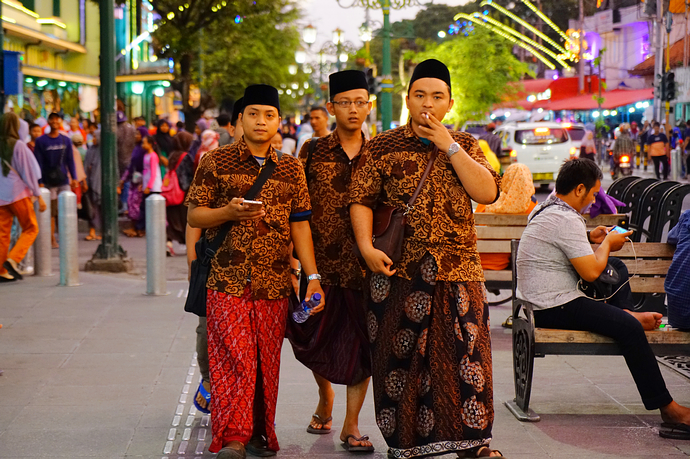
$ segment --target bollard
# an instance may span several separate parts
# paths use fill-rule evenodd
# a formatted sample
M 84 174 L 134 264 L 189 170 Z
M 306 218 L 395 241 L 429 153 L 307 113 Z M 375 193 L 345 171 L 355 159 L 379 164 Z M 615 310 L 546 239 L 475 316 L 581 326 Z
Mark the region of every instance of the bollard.
M 671 158 L 670 162 L 671 174 L 671 180 L 676 182 L 680 178 L 681 172 L 681 150 L 678 148 L 674 148 L 676 149 L 671 150 Z
M 153 194 L 145 199 L 145 204 L 147 259 L 147 295 L 167 295 L 166 262 L 166 199 L 159 194 Z
M 40 190 L 43 200 L 46 204 L 47 208 L 44 212 L 38 212 L 38 203 L 36 203 L 36 213 L 39 230 L 38 235 L 34 243 L 35 251 L 35 274 L 38 276 L 52 276 L 52 268 L 51 221 L 51 202 L 50 191 L 43 186 Z
M 80 286 L 78 276 L 79 269 L 78 254 L 78 232 L 77 199 L 76 194 L 70 191 L 64 191 L 58 195 L 58 218 L 59 240 L 60 274 L 59 286 Z

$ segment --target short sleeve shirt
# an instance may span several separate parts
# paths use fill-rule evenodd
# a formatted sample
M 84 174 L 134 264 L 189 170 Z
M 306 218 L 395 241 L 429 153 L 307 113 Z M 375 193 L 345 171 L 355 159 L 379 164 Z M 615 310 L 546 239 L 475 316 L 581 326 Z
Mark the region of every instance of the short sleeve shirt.
M 207 288 L 238 297 L 242 296 L 247 283 L 251 282 L 252 297 L 258 299 L 276 299 L 288 297 L 292 290 L 288 250 L 291 240 L 290 222 L 306 220 L 311 214 L 311 207 L 303 168 L 297 159 L 283 154 L 271 177 L 254 199 L 263 202 L 266 215 L 259 220 L 235 222 L 212 262 Z M 260 165 L 252 155 L 243 139 L 233 144 L 221 147 L 205 154 L 202 158 L 185 202 L 200 207 L 218 208 L 225 206 L 234 198 L 244 196 L 252 186 L 260 172 Z M 276 151 L 271 146 L 266 161 L 278 162 Z M 219 226 L 207 230 L 207 236 L 211 241 L 218 232 Z
M 669 143 L 667 136 L 663 133 L 656 134 L 652 133 L 648 136 L 647 142 L 650 146 L 650 156 L 661 156 L 666 155 L 666 150 L 664 145 Z
M 358 157 L 351 160 L 343 149 L 336 131 L 332 133 L 320 139 L 313 138 L 310 142 L 316 142 L 306 174 L 312 208 L 311 226 L 313 238 L 315 258 L 322 284 L 336 286 L 358 290 L 362 289 L 363 271 L 353 251 L 355 241 L 348 208 L 349 202 L 349 188 L 352 176 L 353 166 Z M 300 161 L 307 167 L 310 144 L 308 140 L 303 146 L 299 154 Z M 362 150 L 366 149 L 366 139 L 362 136 Z
M 407 219 L 401 260 L 392 267 L 397 270 L 396 276 L 411 280 L 424 254 L 431 253 L 438 265 L 438 280 L 454 282 L 485 281 L 476 244 L 476 233 L 471 200 L 445 153 L 441 152 L 437 157 L 433 167 Z M 427 145 L 415 134 L 411 126 L 407 124 L 372 138 L 357 164 L 350 190 L 350 202 L 367 206 L 373 209 L 379 205 L 394 206 L 404 209 L 419 183 L 433 151 L 433 145 Z M 452 138 L 475 160 L 489 171 L 500 190 L 500 178 L 489 164 L 475 139 L 469 133 L 450 131 Z
M 561 205 L 552 205 L 544 209 L 529 222 L 520 240 L 517 259 L 518 296 L 532 303 L 539 309 L 544 309 L 562 305 L 584 295 L 578 288 L 579 277 L 570 260 L 594 254 L 588 239 L 585 221 L 579 213 L 559 199 Z M 543 206 L 538 206 L 533 213 L 538 212 Z

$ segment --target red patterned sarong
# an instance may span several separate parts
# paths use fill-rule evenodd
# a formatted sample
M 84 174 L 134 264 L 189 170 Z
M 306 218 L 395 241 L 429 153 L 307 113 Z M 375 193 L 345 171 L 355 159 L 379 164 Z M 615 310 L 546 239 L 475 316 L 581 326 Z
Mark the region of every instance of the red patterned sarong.
M 251 285 L 247 285 L 241 298 L 208 289 L 207 310 L 209 359 L 212 398 L 211 409 L 211 419 L 213 439 L 208 451 L 217 452 L 231 441 L 239 441 L 246 445 L 252 437 L 254 424 L 253 407 L 256 385 L 261 384 L 263 389 L 265 413 L 264 421 L 269 448 L 277 452 L 279 448 L 274 425 L 276 413 L 281 349 L 284 338 L 288 299 L 270 300 L 251 300 Z M 257 381 L 257 365 L 260 361 L 262 378 Z

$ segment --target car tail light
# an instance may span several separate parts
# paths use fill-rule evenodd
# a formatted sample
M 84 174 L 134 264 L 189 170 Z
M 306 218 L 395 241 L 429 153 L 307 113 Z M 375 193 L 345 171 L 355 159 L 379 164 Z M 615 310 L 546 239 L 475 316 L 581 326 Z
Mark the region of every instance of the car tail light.
M 515 150 L 511 150 L 510 153 L 510 157 L 512 162 L 517 162 L 517 151 Z
M 562 126 L 567 129 L 571 128 L 572 127 L 572 123 L 563 123 Z
M 577 148 L 575 147 L 571 147 L 570 152 L 570 156 L 573 157 L 577 154 Z
M 622 155 L 620 158 L 620 162 L 623 163 L 629 163 L 630 161 L 630 156 L 626 155 Z

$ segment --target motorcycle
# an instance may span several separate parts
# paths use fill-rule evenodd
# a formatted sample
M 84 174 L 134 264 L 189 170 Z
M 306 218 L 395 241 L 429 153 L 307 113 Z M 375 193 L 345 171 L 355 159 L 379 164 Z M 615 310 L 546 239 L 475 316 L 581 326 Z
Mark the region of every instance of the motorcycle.
M 618 171 L 624 176 L 628 176 L 632 175 L 632 170 L 631 155 L 626 153 L 620 156 L 618 161 L 616 165 L 616 171 Z

